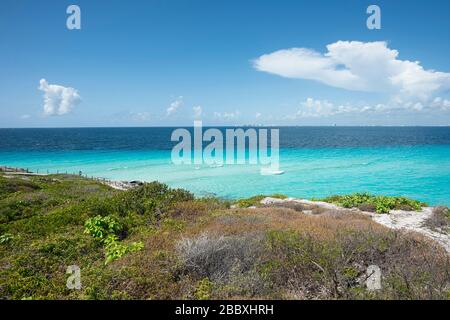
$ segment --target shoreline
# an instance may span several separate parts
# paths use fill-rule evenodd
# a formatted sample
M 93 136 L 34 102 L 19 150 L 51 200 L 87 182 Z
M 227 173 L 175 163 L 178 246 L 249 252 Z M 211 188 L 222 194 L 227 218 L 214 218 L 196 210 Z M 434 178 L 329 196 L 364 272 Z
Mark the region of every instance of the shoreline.
M 124 191 L 138 186 L 143 184 L 143 182 L 135 180 L 127 181 L 111 180 L 106 178 L 96 177 L 93 176 L 89 177 L 87 175 L 79 174 L 75 174 L 60 172 L 62 173 L 40 173 L 32 172 L 27 169 L 5 166 L 0 166 L 0 173 L 5 173 L 9 175 L 16 176 L 46 176 L 50 175 L 59 174 L 69 175 L 82 177 L 87 179 L 91 179 L 98 182 L 102 183 L 115 189 Z

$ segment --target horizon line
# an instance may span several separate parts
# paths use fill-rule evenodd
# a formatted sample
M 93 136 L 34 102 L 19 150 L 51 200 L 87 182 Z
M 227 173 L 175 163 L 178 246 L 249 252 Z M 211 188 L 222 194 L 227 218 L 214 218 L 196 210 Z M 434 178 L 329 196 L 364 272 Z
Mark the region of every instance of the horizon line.
M 281 128 L 304 127 L 321 127 L 325 128 L 346 127 L 348 128 L 353 127 L 357 128 L 376 127 L 403 127 L 407 128 L 424 127 L 430 127 L 434 128 L 441 127 L 450 127 L 450 123 L 449 125 L 204 125 L 201 127 L 214 128 L 230 128 L 234 127 L 243 128 L 253 128 L 276 127 Z M 173 125 L 174 126 L 86 126 L 48 127 L 0 127 L 0 130 L 11 129 L 111 129 L 118 128 L 116 129 L 143 128 L 195 128 L 191 125 L 181 125 L 177 126 Z

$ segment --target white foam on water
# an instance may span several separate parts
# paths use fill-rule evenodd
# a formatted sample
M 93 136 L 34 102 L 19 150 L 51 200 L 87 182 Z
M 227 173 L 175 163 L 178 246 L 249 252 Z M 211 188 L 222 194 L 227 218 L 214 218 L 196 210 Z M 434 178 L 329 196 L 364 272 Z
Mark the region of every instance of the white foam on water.
M 260 174 L 263 175 L 279 175 L 284 174 L 284 171 L 280 170 L 273 170 L 270 168 L 261 168 L 260 170 Z

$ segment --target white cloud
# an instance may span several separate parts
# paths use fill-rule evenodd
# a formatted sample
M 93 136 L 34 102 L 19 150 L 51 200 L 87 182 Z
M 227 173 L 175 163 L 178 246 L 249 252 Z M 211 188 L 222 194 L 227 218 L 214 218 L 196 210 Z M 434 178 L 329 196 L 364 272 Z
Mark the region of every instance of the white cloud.
M 441 98 L 442 97 L 436 97 L 432 102 L 430 105 L 432 108 L 442 109 L 441 110 L 445 111 L 450 110 L 450 100 Z
M 175 113 L 183 104 L 183 97 L 181 96 L 179 96 L 176 100 L 171 103 L 167 109 L 167 116 L 169 116 Z
M 263 55 L 254 61 L 254 67 L 258 70 L 289 78 L 294 78 L 315 80 L 331 86 L 351 90 L 388 93 L 394 96 L 408 97 L 422 99 L 427 99 L 437 92 L 450 89 L 450 73 L 447 73 L 424 69 L 419 62 L 398 59 L 399 51 L 388 48 L 386 42 L 339 41 L 326 46 L 328 51 L 324 54 L 305 48 L 294 48 L 277 51 Z
M 326 117 L 349 113 L 357 114 L 355 113 L 387 113 L 395 111 L 424 112 L 436 111 L 450 111 L 450 100 L 449 100 L 438 97 L 433 100 L 428 102 L 406 101 L 397 100 L 386 104 L 380 103 L 371 105 L 363 104 L 356 105 L 346 104 L 336 104 L 326 100 L 319 100 L 312 98 L 308 98 L 304 101 L 300 103 L 300 107 L 295 115 L 288 115 L 284 117 L 287 120 L 293 120 L 299 118 L 307 118 Z
M 151 118 L 151 117 L 150 113 L 146 112 L 130 112 L 131 119 L 134 121 L 141 122 L 149 121 Z
M 258 111 L 255 115 L 255 118 L 258 119 L 263 115 L 259 112 Z
M 44 113 L 47 115 L 63 115 L 71 112 L 75 105 L 81 101 L 81 98 L 77 90 L 73 88 L 54 84 L 50 84 L 44 79 L 40 80 L 39 90 L 44 91 Z
M 308 98 L 300 104 L 300 107 L 295 116 L 291 118 L 324 117 L 332 116 L 345 113 L 356 112 L 362 112 L 362 108 L 358 108 L 353 106 L 347 105 L 336 105 L 326 100 L 317 100 L 312 98 Z
M 19 117 L 24 120 L 31 118 L 29 117 L 32 117 L 28 114 L 24 114 Z
M 203 113 L 202 108 L 201 106 L 195 106 L 193 107 L 194 117 L 197 118 L 201 118 Z
M 214 118 L 218 119 L 231 120 L 239 117 L 240 115 L 240 111 L 237 110 L 233 112 L 224 112 L 222 113 L 218 112 L 214 112 Z

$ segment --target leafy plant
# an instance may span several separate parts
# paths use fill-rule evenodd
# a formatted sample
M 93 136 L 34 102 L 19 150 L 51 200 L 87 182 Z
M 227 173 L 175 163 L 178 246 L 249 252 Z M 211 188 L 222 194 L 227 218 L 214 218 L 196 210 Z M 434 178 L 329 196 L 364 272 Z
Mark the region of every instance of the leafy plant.
M 100 215 L 87 220 L 85 224 L 85 232 L 91 235 L 95 240 L 100 242 L 105 245 L 105 255 L 106 257 L 105 264 L 118 259 L 128 253 L 137 251 L 142 249 L 144 246 L 142 242 L 135 242 L 129 245 L 121 244 L 117 235 L 123 228 L 120 223 L 110 216 L 101 217 Z
M 199 281 L 195 292 L 194 295 L 197 300 L 209 300 L 211 297 L 212 286 L 212 282 L 207 278 L 203 278 L 203 279 Z
M 166 211 L 171 205 L 177 202 L 193 200 L 194 196 L 188 191 L 180 189 L 170 189 L 167 185 L 157 182 L 153 182 L 151 183 L 147 183 L 137 188 L 128 191 L 128 192 L 120 194 L 115 200 L 115 205 L 119 215 L 123 216 L 129 213 L 134 213 L 142 215 L 148 215 L 157 218 L 156 216 L 161 213 Z
M 0 236 L 0 244 L 6 244 L 12 241 L 13 240 L 13 236 L 11 235 L 12 234 L 6 233 Z
M 105 241 L 106 259 L 105 264 L 109 263 L 120 258 L 128 253 L 137 251 L 141 250 L 144 246 L 142 242 L 134 242 L 129 245 L 123 244 L 118 241 L 117 237 L 113 236 L 109 236 Z
M 101 242 L 105 242 L 109 238 L 113 237 L 122 230 L 122 226 L 113 217 L 109 216 L 101 217 L 103 216 L 96 216 L 89 219 L 85 222 L 85 233 L 89 234 L 96 240 Z
M 334 203 L 343 207 L 348 208 L 358 207 L 364 210 L 372 207 L 378 213 L 389 213 L 389 211 L 393 209 L 414 211 L 421 210 L 421 206 L 426 206 L 426 204 L 419 201 L 403 197 L 381 196 L 372 195 L 368 193 L 354 193 L 347 195 L 336 195 L 318 200 Z

